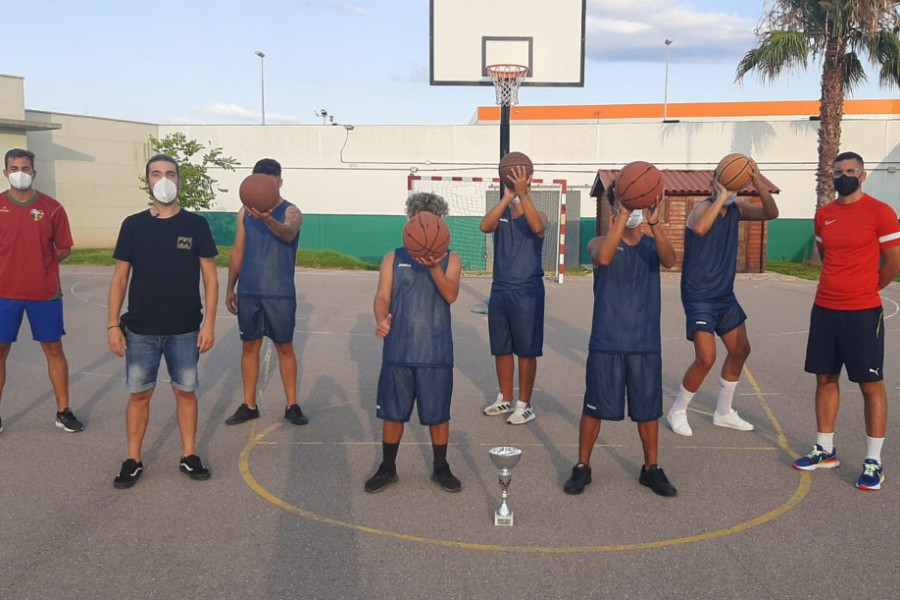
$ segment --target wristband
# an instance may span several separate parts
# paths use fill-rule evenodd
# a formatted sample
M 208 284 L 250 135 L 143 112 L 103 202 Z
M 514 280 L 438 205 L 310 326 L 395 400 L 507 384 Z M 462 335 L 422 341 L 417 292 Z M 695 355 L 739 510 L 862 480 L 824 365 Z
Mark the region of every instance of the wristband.
M 652 223 L 648 221 L 647 224 L 651 227 L 659 225 L 660 222 L 658 221 L 654 223 Z
M 120 327 L 119 323 L 114 325 L 111 325 L 107 327 L 107 330 L 109 330 L 116 327 Z

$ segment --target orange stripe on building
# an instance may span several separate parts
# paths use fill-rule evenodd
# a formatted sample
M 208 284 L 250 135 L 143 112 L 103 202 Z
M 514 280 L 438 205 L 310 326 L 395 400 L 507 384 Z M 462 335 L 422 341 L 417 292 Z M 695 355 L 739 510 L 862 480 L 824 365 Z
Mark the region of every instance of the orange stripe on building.
M 806 116 L 819 115 L 819 100 L 804 101 L 723 102 L 719 103 L 669 103 L 666 110 L 667 118 L 672 119 L 729 117 Z M 650 104 L 573 105 L 557 106 L 512 106 L 510 117 L 511 121 L 542 121 L 632 119 L 657 119 L 663 116 L 664 104 Z M 900 99 L 875 99 L 871 100 L 846 100 L 844 104 L 844 115 L 900 115 Z M 479 122 L 499 121 L 500 116 L 499 107 L 478 107 L 477 114 Z

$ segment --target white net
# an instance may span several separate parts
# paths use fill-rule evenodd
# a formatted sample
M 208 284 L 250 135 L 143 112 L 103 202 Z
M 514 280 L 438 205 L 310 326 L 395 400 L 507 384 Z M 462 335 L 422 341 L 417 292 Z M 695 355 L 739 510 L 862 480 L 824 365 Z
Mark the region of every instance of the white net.
M 528 67 L 519 65 L 505 64 L 488 66 L 485 70 L 490 77 L 495 87 L 496 104 L 502 106 L 510 106 L 518 104 L 518 91 L 522 81 L 529 71 Z
M 451 235 L 451 249 L 461 256 L 464 272 L 491 272 L 493 267 L 493 244 L 491 235 L 480 232 L 480 222 L 486 212 L 500 200 L 500 181 L 473 178 L 409 176 L 409 193 L 426 192 L 438 194 L 448 202 L 449 214 L 446 219 Z M 559 279 L 561 206 L 564 201 L 563 182 L 553 183 L 533 182 L 531 197 L 536 207 L 547 215 L 549 222 L 545 232 L 542 254 L 542 265 L 547 276 Z

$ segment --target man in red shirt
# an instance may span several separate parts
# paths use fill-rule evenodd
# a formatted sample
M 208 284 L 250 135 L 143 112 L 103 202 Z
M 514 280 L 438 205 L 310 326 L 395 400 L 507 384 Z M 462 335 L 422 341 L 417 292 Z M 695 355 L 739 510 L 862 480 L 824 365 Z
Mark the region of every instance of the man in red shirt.
M 68 388 L 68 366 L 61 341 L 64 334 L 62 297 L 58 264 L 70 254 L 73 243 L 67 216 L 61 204 L 52 198 L 31 188 L 35 173 L 33 152 L 14 148 L 6 153 L 3 174 L 10 181 L 10 189 L 0 195 L 0 395 L 6 380 L 6 362 L 12 343 L 16 341 L 23 315 L 27 313 L 34 340 L 40 343 L 47 360 L 49 375 L 56 399 L 58 410 L 55 425 L 69 432 L 83 431 L 83 426 L 69 409 Z
M 883 381 L 884 329 L 882 303 L 879 290 L 887 286 L 900 271 L 900 226 L 895 212 L 890 206 L 864 193 L 860 187 L 866 176 L 863 158 L 854 152 L 843 152 L 836 157 L 833 172 L 837 200 L 818 209 L 814 227 L 816 244 L 823 264 L 810 321 L 805 370 L 816 375 L 815 403 L 817 424 L 817 440 L 811 452 L 792 463 L 795 468 L 805 470 L 839 467 L 833 440 L 836 420 L 840 403 L 839 378 L 842 366 L 846 366 L 849 379 L 859 384 L 863 396 L 867 444 L 867 452 L 862 473 L 856 484 L 862 490 L 879 490 L 884 477 L 881 456 L 887 421 L 887 398 Z

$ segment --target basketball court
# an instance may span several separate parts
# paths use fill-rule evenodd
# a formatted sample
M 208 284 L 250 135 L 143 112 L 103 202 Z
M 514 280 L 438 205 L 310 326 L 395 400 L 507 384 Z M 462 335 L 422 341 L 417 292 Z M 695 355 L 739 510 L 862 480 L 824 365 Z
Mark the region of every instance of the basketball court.
M 897 443 L 885 444 L 886 483 L 879 493 L 855 489 L 865 446 L 860 394 L 846 381 L 836 442 L 843 465 L 836 470 L 803 473 L 789 467 L 794 456 L 806 452 L 814 439 L 813 377 L 802 372 L 805 331 L 816 283 L 771 275 L 739 276 L 737 293 L 749 315 L 748 328 L 754 350 L 737 390 L 735 407 L 758 428 L 750 434 L 711 426 L 716 388 L 710 377 L 692 404 L 693 438 L 682 438 L 660 426 L 660 463 L 679 490 L 677 498 L 662 498 L 636 483 L 642 456 L 634 424 L 605 422 L 593 458 L 594 482 L 582 496 L 566 496 L 560 488 L 575 461 L 592 297 L 590 277 L 569 277 L 562 286 L 548 280 L 545 353 L 538 366 L 535 421 L 524 426 L 506 425 L 500 417 L 484 417 L 480 410 L 497 392 L 484 315 L 473 312 L 489 293 L 489 278 L 465 278 L 453 311 L 456 364 L 449 461 L 463 484 L 462 493 L 448 494 L 430 481 L 431 453 L 426 427 L 409 424 L 398 457 L 399 483 L 376 495 L 365 494 L 362 484 L 380 462 L 380 422 L 373 413 L 382 342 L 375 337 L 371 305 L 378 273 L 298 270 L 298 321 L 295 342 L 300 363 L 300 400 L 311 424 L 296 428 L 283 419 L 283 394 L 269 343 L 263 347 L 262 418 L 237 427 L 223 425 L 241 399 L 237 321 L 219 305 L 214 349 L 202 357 L 198 451 L 214 472 L 209 482 L 193 482 L 177 470 L 180 448 L 171 390 L 163 380 L 151 404 L 151 421 L 144 444 L 145 476 L 130 490 L 114 490 L 112 480 L 124 455 L 124 362 L 106 349 L 104 329 L 110 268 L 69 266 L 63 268 L 72 405 L 88 429 L 69 435 L 52 426 L 54 408 L 41 351 L 25 329 L 10 356 L 2 409 L 0 480 L 0 579 L 8 598 L 427 598 L 553 598 L 602 596 L 652 598 L 734 598 L 849 597 L 884 593 L 900 584 L 893 557 L 898 549 L 892 525 L 900 516 L 891 466 L 900 462 Z M 684 336 L 677 275 L 663 275 L 663 347 L 665 402 L 668 408 L 693 351 Z M 499 444 L 523 448 L 522 461 L 513 469 L 509 503 L 516 517 L 513 528 L 492 525 L 501 490 L 487 450 Z M 896 283 L 884 292 L 888 358 L 900 352 Z M 886 381 L 893 404 L 900 393 L 898 373 L 889 367 Z M 892 412 L 888 431 L 900 430 L 900 419 Z

